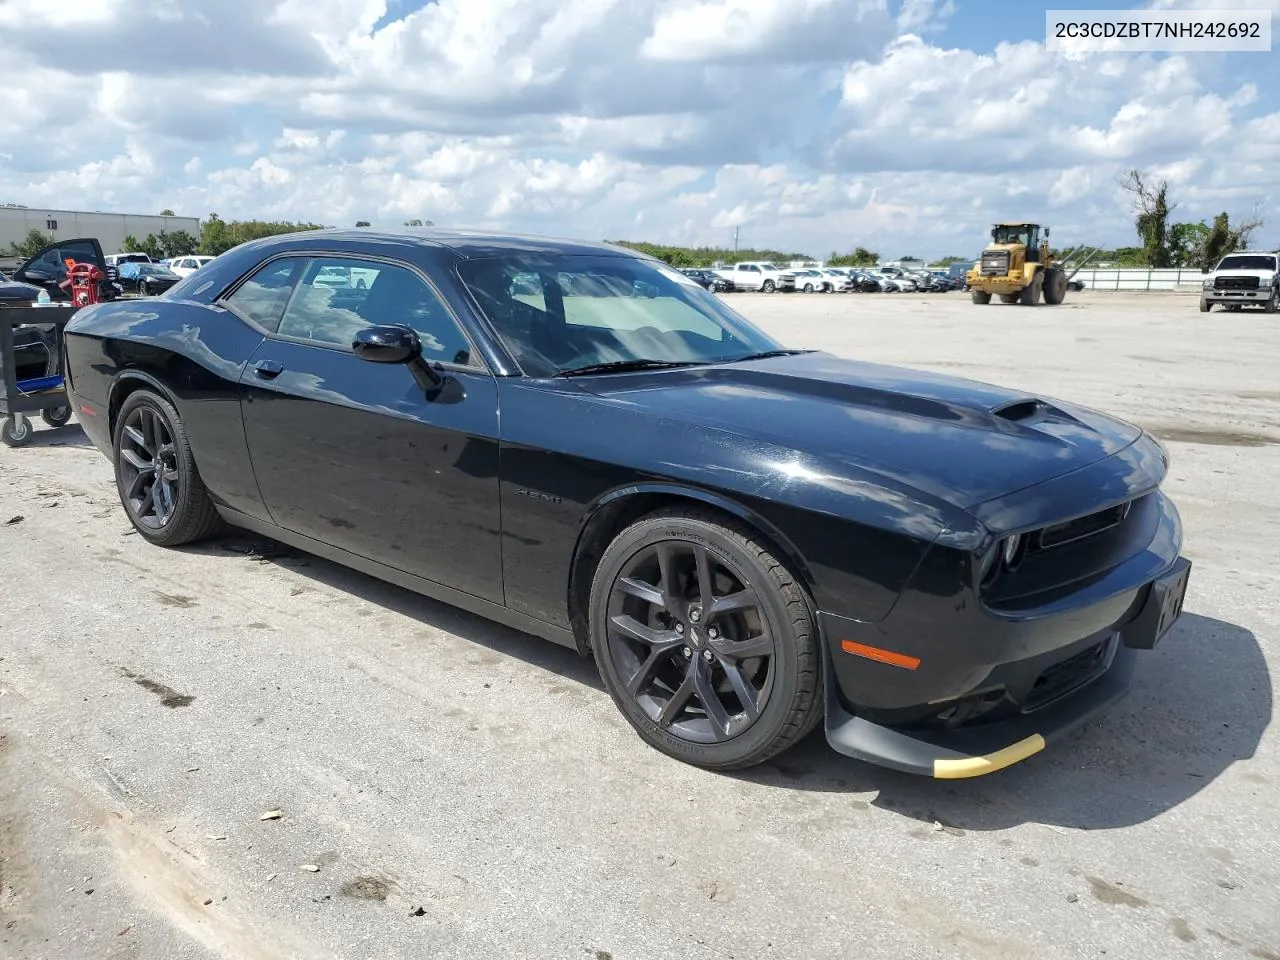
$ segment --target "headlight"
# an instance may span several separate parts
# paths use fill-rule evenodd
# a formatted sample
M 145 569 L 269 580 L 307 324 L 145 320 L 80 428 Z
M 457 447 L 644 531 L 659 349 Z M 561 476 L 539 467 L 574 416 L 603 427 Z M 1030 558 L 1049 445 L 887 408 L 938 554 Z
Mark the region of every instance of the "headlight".
M 1213 288 L 1213 279 L 1205 279 L 1202 284 L 1202 289 L 1208 290 Z

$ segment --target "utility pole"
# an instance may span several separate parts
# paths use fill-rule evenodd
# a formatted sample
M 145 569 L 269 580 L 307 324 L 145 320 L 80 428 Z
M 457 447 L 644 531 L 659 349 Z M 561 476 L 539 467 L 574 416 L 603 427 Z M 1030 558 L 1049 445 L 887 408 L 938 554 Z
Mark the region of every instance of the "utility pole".
M 738 251 L 739 247 L 739 238 L 740 226 L 735 226 L 734 241 L 734 249 L 735 255 Z

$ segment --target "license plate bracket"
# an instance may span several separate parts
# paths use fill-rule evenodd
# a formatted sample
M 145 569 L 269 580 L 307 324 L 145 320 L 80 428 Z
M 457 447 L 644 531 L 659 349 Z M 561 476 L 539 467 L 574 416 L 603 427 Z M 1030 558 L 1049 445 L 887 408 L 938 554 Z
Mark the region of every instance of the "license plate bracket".
M 1191 564 L 1188 559 L 1180 557 L 1171 571 L 1152 582 L 1146 602 L 1137 616 L 1121 630 L 1125 646 L 1138 649 L 1154 649 L 1169 631 L 1181 613 L 1189 579 Z

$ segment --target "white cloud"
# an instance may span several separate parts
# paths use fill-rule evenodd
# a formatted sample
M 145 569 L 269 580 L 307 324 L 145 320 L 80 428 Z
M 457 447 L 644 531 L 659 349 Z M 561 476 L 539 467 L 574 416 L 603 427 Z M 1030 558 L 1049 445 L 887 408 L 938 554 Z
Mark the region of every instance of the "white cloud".
M 739 227 L 743 243 L 824 253 L 864 243 L 892 255 L 969 252 L 984 238 L 987 220 L 1014 216 L 1053 221 L 1056 237 L 1132 243 L 1130 216 L 1116 196 L 1116 174 L 1135 166 L 1170 179 L 1182 215 L 1196 218 L 1273 203 L 1280 158 L 1280 113 L 1266 112 L 1266 57 L 1055 55 L 1035 41 L 999 42 L 986 51 L 958 48 L 935 39 L 960 22 L 953 0 L 434 0 L 417 10 L 402 0 L 9 0 L 0 3 L 0 62 L 7 64 L 6 109 L 0 112 L 0 201 L 148 211 L 168 206 L 182 213 L 395 224 L 416 216 L 445 224 L 673 242 L 726 244 Z M 1275 9 L 1277 2 L 1234 4 Z

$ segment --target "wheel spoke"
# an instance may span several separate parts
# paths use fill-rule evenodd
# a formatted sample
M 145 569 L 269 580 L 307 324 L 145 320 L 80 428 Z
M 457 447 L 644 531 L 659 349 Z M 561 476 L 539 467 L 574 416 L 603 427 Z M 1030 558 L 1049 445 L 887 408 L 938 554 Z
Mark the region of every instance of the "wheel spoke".
M 733 689 L 739 700 L 748 719 L 753 721 L 759 716 L 759 705 L 756 691 L 744 675 L 738 665 L 722 659 L 720 662 Z
M 122 449 L 120 452 L 122 458 L 132 467 L 140 473 L 152 473 L 155 469 L 155 465 L 153 461 L 145 460 L 132 450 Z
M 148 470 L 139 470 L 132 479 L 126 494 L 127 498 L 132 499 L 140 495 L 143 485 L 149 480 L 153 479 L 151 472 Z
M 618 588 L 625 593 L 643 600 L 651 605 L 663 608 L 665 604 L 663 593 L 660 588 L 636 579 L 623 577 L 618 580 Z
M 131 424 L 126 424 L 123 432 L 134 445 L 141 449 L 149 455 L 153 455 L 153 450 L 149 447 L 146 439 L 138 428 Z
M 691 662 L 690 671 L 693 677 L 694 689 L 710 723 L 717 740 L 727 739 L 731 720 L 712 683 L 710 666 L 699 656 Z
M 639 622 L 635 618 L 625 614 L 621 614 L 611 618 L 611 624 L 619 631 L 635 639 L 652 646 L 672 643 L 677 636 L 671 631 L 666 631 L 653 628 Z
M 735 642 L 724 637 L 718 638 L 709 642 L 716 654 L 731 661 L 737 661 L 773 655 L 773 644 L 769 633 L 765 631 L 759 635 Z
M 145 516 L 150 512 L 154 512 L 155 500 L 154 501 L 155 488 L 154 483 L 142 499 L 137 509 L 137 513 L 139 517 Z
M 659 666 L 669 658 L 676 645 L 672 644 L 654 646 L 644 661 L 636 670 L 626 684 L 628 694 L 634 697 L 640 694 L 643 689 L 653 678 Z
M 708 616 L 718 616 L 757 608 L 760 604 L 754 591 L 746 589 L 734 593 L 716 598 L 710 604 L 708 610 Z
M 669 728 L 683 710 L 696 691 L 696 683 L 695 672 L 700 661 L 695 660 L 690 663 L 684 679 L 668 700 L 657 719 L 660 728 Z

